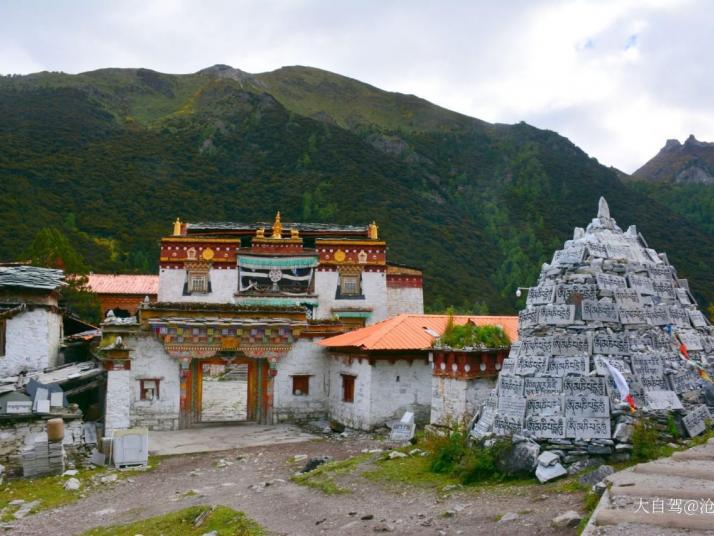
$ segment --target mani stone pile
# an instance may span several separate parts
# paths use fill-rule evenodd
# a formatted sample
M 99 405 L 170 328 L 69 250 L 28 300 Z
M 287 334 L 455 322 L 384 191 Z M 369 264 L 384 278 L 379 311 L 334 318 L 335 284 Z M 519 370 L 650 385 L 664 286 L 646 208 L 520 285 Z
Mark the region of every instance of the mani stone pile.
M 597 217 L 585 229 L 577 228 L 561 250 L 556 251 L 551 263 L 543 265 L 537 286 L 529 289 L 526 308 L 519 313 L 519 342 L 514 343 L 502 367 L 497 385 L 484 406 L 472 432 L 473 437 L 513 436 L 515 441 L 537 442 L 543 449 L 557 451 L 565 464 L 588 456 L 617 454 L 626 459 L 631 449 L 632 424 L 643 415 L 665 424 L 674 416 L 676 425 L 690 436 L 701 434 L 710 415 L 706 403 L 713 404 L 711 384 L 701 378 L 701 369 L 712 373 L 709 363 L 714 361 L 714 329 L 699 310 L 685 280 L 678 279 L 666 256 L 651 249 L 633 225 L 624 233 L 610 216 L 606 201 L 601 198 Z M 606 363 L 619 371 L 626 381 L 638 412 L 632 413 L 618 388 Z M 682 342 L 688 353 L 689 361 L 680 355 Z

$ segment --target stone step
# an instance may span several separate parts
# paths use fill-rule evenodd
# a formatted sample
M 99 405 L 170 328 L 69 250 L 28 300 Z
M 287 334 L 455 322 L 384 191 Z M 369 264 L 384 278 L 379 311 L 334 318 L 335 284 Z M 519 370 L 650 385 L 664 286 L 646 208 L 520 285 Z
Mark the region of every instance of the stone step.
M 669 459 L 664 460 L 640 464 L 633 468 L 634 473 L 650 474 L 706 480 L 709 481 L 714 481 L 714 462 L 695 460 L 676 461 Z
M 607 525 L 615 525 L 625 523 L 639 524 L 654 527 L 659 527 L 671 529 L 683 529 L 703 531 L 711 531 L 714 527 L 714 515 L 710 514 L 702 514 L 690 515 L 667 512 L 661 513 L 649 513 L 607 508 L 597 511 L 594 522 L 596 526 Z M 653 532 L 650 534 L 657 534 L 657 532 Z
M 651 474 L 635 472 L 628 470 L 613 474 L 607 480 L 612 483 L 611 495 L 662 497 L 687 499 L 692 498 L 714 498 L 714 481 L 697 478 L 670 476 L 666 477 L 666 484 L 663 485 L 662 476 L 658 474 Z

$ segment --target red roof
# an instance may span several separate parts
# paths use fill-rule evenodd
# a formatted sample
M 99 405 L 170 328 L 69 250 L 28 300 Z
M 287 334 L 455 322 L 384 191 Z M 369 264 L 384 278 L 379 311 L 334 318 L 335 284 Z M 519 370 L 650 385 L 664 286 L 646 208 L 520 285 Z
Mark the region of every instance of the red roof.
M 430 349 L 435 339 L 443 334 L 448 321 L 448 315 L 429 315 L 403 314 L 384 321 L 347 333 L 322 340 L 319 344 L 330 348 L 355 347 L 365 350 L 423 350 Z M 512 341 L 516 341 L 518 337 L 518 316 L 454 316 L 454 324 L 461 325 L 470 321 L 477 325 L 493 325 L 500 326 Z
M 98 294 L 127 294 L 145 296 L 157 295 L 159 283 L 159 275 L 123 275 L 101 274 L 90 274 L 88 277 L 88 285 L 91 290 Z

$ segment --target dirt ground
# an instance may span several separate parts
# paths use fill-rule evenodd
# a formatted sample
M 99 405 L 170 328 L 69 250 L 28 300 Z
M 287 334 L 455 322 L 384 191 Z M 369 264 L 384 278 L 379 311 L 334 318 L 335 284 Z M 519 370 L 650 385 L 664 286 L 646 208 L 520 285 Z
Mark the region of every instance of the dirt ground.
M 555 529 L 550 523 L 554 517 L 568 510 L 582 511 L 582 493 L 560 493 L 557 484 L 459 488 L 445 493 L 439 490 L 411 485 L 397 485 L 369 480 L 356 471 L 339 477 L 339 484 L 348 489 L 348 493 L 333 495 L 293 483 L 289 479 L 300 466 L 288 462 L 297 453 L 312 456 L 330 455 L 337 461 L 358 454 L 364 449 L 383 446 L 372 440 L 323 440 L 195 455 L 186 455 L 163 458 L 158 468 L 111 484 L 67 506 L 33 515 L 16 522 L 10 532 L 14 535 L 74 535 L 93 527 L 120 524 L 199 504 L 221 504 L 242 511 L 260 523 L 272 534 L 304 536 L 324 534 L 357 535 L 385 532 L 414 535 L 477 535 L 481 534 L 534 535 L 575 534 L 576 529 Z M 516 520 L 496 522 L 500 517 L 509 512 L 518 513 Z

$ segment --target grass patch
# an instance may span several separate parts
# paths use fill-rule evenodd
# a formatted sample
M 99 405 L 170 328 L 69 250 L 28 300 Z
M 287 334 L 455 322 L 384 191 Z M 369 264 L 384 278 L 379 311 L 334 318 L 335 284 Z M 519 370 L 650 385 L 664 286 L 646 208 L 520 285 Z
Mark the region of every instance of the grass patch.
M 408 484 L 420 487 L 440 489 L 450 485 L 454 486 L 459 484 L 459 480 L 450 474 L 432 472 L 431 467 L 432 460 L 430 457 L 414 456 L 415 457 L 399 458 L 392 460 L 386 459 L 376 462 L 374 470 L 364 471 L 363 476 L 371 481 L 395 484 Z
M 140 534 L 147 536 L 198 536 L 214 531 L 220 536 L 261 536 L 265 534 L 261 526 L 249 518 L 243 513 L 224 506 L 196 506 L 124 525 L 105 527 L 100 527 L 84 532 L 81 536 L 133 536 Z
M 77 478 L 81 484 L 79 490 L 69 491 L 64 489 L 65 482 L 72 477 L 56 476 L 49 476 L 26 479 L 17 479 L 7 480 L 0 488 L 0 511 L 4 511 L 0 521 L 6 522 L 14 520 L 13 514 L 23 506 L 9 506 L 10 501 L 21 499 L 28 503 L 37 500 L 41 502 L 31 510 L 30 515 L 43 510 L 56 508 L 73 502 L 90 492 L 99 487 L 112 485 L 100 482 L 101 477 L 114 473 L 117 477 L 117 481 L 131 477 L 145 471 L 124 470 L 124 471 L 113 470 L 107 467 L 91 467 L 84 469 L 78 469 L 78 473 L 72 478 Z M 153 469 L 159 465 L 158 457 L 149 456 L 149 470 Z
M 347 493 L 350 491 L 335 482 L 335 477 L 351 472 L 358 466 L 371 458 L 370 454 L 363 454 L 343 460 L 325 463 L 312 471 L 296 475 L 291 478 L 292 481 L 300 485 L 320 490 L 325 494 L 332 495 Z

